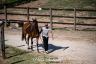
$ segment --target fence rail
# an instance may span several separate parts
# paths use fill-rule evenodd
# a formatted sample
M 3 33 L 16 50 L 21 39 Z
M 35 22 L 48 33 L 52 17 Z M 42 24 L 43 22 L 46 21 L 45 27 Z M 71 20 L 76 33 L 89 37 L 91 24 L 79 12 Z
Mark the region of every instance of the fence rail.
M 74 11 L 74 9 L 64 8 L 52 8 L 52 10 L 63 10 L 70 11 Z M 87 8 L 83 9 L 77 9 L 76 7 L 76 11 L 92 11 L 96 12 L 96 9 L 85 9 Z M 26 7 L 13 7 L 13 9 L 28 9 L 26 8 L 33 9 L 37 9 L 35 10 L 39 9 L 35 7 L 36 8 Z M 50 8 L 41 8 L 44 10 L 50 10 Z
M 27 22 L 29 20 L 7 20 L 7 22 L 12 23 L 18 23 Z M 69 25 L 73 25 L 75 23 L 65 23 L 57 22 L 53 22 L 53 24 L 62 24 Z M 96 24 L 86 24 L 82 23 L 84 24 L 76 23 L 76 25 L 80 25 L 89 26 L 96 26 Z M 38 23 L 51 23 L 49 22 L 39 21 Z M 4 19 L 0 19 L 0 21 L 4 21 Z M 32 22 L 31 20 L 30 22 Z
M 42 8 L 42 10 L 48 10 L 51 12 L 48 14 L 31 14 L 30 15 L 29 10 L 32 9 L 38 10 L 38 8 L 22 7 L 14 7 L 11 9 L 26 9 L 27 13 L 23 14 L 25 13 L 18 13 L 14 12 L 16 13 L 10 12 L 11 13 L 7 12 L 7 9 L 5 5 L 4 10 L 4 12 L 0 12 L 0 14 L 4 14 L 5 15 L 5 20 L 6 22 L 4 23 L 11 21 L 9 22 L 14 21 L 14 23 L 18 22 L 22 22 L 20 21 L 24 22 L 28 20 L 29 20 L 29 16 L 39 16 L 46 17 L 50 17 L 50 22 L 47 22 L 39 21 L 39 23 L 50 23 L 51 24 L 51 28 L 52 28 L 52 24 L 61 24 L 74 25 L 75 30 L 76 29 L 76 25 L 83 25 L 92 26 L 96 26 L 96 24 L 82 24 L 76 23 L 76 20 L 77 18 L 82 19 L 96 19 L 96 16 L 90 16 L 92 17 L 86 16 L 77 16 L 76 13 L 78 11 L 85 11 L 92 12 L 96 12 L 96 9 L 79 9 L 73 8 L 75 9 L 70 9 L 64 8 L 66 9 L 60 8 L 61 9 L 53 8 Z M 54 10 L 58 11 L 59 10 L 72 11 L 74 12 L 74 16 L 70 16 L 58 15 L 53 15 L 52 12 Z M 74 23 L 64 23 L 58 22 L 54 22 L 51 20 L 55 17 L 62 18 L 73 18 L 74 19 Z M 27 16 L 27 20 L 11 20 L 11 19 L 9 20 L 7 19 L 7 15 L 14 15 Z M 0 20 L 4 20 L 4 19 L 0 19 Z
M 76 18 L 85 19 L 96 19 L 95 15 L 94 17 L 90 17 L 86 16 L 87 17 L 83 16 L 85 17 L 81 16 L 76 16 Z M 47 15 L 41 14 L 29 14 L 29 16 L 38 16 L 49 17 L 51 15 L 45 14 Z M 52 15 L 52 17 L 59 17 L 70 18 L 74 18 L 74 16 L 65 16 L 61 15 L 63 16 L 59 15 Z M 7 15 L 19 15 L 26 16 L 28 14 L 16 13 L 7 13 Z M 0 13 L 0 14 L 4 14 L 5 13 Z

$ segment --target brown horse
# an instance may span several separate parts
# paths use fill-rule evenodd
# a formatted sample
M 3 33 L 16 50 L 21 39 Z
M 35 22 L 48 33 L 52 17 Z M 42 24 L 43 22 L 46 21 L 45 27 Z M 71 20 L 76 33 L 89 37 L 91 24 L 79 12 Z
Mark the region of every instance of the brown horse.
M 29 40 L 31 37 L 31 48 L 33 51 L 33 38 L 36 38 L 37 44 L 37 51 L 39 52 L 38 46 L 38 42 L 40 34 L 38 26 L 38 21 L 35 19 L 33 19 L 33 22 L 29 22 L 29 21 L 25 23 L 23 23 L 22 32 L 22 40 L 26 39 L 25 40 L 28 46 L 28 50 L 29 48 Z M 25 36 L 29 35 L 28 36 L 28 37 Z

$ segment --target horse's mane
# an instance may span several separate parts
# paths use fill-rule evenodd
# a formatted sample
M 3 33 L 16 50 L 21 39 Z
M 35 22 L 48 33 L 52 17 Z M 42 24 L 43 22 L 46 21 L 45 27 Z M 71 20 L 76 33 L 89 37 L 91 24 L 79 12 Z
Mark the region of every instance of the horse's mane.
M 35 18 L 33 21 L 34 24 L 35 22 L 35 28 L 38 30 L 39 30 L 38 27 L 38 22 Z M 39 32 L 40 31 L 38 31 L 38 32 Z

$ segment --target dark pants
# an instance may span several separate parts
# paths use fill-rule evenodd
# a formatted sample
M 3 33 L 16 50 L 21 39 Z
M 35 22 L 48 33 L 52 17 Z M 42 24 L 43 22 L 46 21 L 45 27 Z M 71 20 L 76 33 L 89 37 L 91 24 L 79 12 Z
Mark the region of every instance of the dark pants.
M 44 37 L 43 35 L 43 43 L 45 51 L 48 51 L 48 37 Z

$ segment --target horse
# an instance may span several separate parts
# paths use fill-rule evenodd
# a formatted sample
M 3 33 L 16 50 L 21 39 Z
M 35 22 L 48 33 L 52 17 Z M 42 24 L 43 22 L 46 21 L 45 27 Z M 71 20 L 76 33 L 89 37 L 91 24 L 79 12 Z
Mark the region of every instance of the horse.
M 22 32 L 22 40 L 25 40 L 27 45 L 28 45 L 28 49 L 30 49 L 29 46 L 29 40 L 31 37 L 31 48 L 33 52 L 33 38 L 37 38 L 36 39 L 37 44 L 36 42 L 37 48 L 38 53 L 39 51 L 38 46 L 38 42 L 40 34 L 38 25 L 38 21 L 35 19 L 33 19 L 33 22 L 27 21 L 29 22 L 23 23 Z M 25 36 L 29 35 L 28 36 L 28 37 Z

